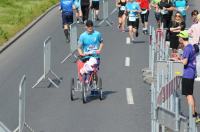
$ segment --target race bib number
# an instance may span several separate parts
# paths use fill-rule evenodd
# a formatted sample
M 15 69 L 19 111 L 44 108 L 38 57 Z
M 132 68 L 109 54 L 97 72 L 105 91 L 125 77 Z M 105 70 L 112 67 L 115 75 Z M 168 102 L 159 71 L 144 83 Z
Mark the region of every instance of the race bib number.
M 87 49 L 87 53 L 93 54 L 92 53 L 94 52 L 95 53 L 97 49 L 97 47 L 93 45 L 90 45 Z
M 129 17 L 129 21 L 136 21 L 136 17 L 132 14 L 130 14 Z
M 121 6 L 120 9 L 122 11 L 126 10 L 125 9 L 125 6 Z

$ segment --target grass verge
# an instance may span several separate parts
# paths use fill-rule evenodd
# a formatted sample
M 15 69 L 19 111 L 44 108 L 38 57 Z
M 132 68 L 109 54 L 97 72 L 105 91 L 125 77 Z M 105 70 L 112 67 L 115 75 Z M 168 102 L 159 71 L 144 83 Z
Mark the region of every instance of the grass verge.
M 58 0 L 0 0 L 0 46 L 12 37 L 19 31 L 29 24 L 32 21 L 44 12 L 50 7 L 60 1 Z

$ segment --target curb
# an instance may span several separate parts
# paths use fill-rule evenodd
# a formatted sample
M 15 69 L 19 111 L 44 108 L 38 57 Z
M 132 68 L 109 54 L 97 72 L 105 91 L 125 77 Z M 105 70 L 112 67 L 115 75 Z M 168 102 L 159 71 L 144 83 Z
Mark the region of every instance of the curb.
M 59 3 L 55 4 L 57 5 L 54 5 L 50 8 L 37 18 L 30 23 L 30 24 L 20 31 L 13 37 L 3 44 L 4 45 L 0 47 L 0 54 L 4 51 L 10 46 L 23 35 L 37 23 L 45 16 L 51 11 L 59 5 Z

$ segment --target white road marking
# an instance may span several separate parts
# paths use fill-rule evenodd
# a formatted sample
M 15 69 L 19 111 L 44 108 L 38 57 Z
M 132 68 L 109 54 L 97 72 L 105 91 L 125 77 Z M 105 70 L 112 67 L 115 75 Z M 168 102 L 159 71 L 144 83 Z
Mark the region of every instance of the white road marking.
M 130 66 L 130 57 L 126 57 L 125 60 L 125 66 L 128 67 Z
M 133 96 L 132 89 L 133 88 L 126 88 L 126 89 L 127 103 L 130 104 L 134 104 Z
M 126 44 L 129 45 L 130 43 L 130 37 L 126 37 Z

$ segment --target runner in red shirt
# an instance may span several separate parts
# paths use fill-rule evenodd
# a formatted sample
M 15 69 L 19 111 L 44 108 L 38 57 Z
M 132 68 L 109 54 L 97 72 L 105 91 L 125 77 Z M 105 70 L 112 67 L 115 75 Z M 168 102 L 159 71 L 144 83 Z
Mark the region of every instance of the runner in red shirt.
M 148 33 L 148 29 L 147 31 L 148 27 L 148 21 L 149 11 L 150 7 L 149 0 L 136 0 L 140 5 L 140 7 L 142 11 L 140 14 L 143 26 L 143 33 L 146 34 Z

